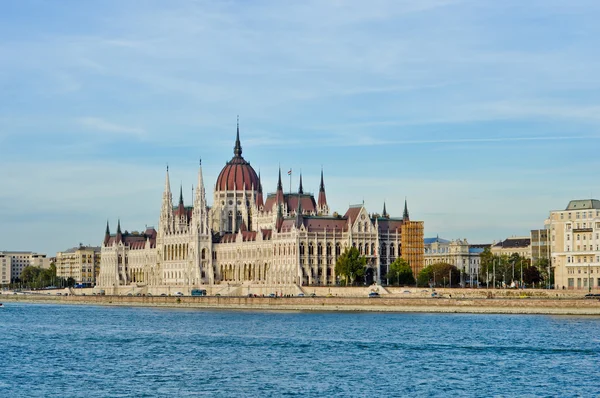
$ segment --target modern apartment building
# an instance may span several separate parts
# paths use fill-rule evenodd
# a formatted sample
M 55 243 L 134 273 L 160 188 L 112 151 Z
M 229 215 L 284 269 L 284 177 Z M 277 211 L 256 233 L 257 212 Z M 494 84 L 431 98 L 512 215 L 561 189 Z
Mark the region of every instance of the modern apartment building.
M 532 264 L 536 264 L 536 262 L 542 259 L 548 259 L 550 256 L 550 242 L 548 238 L 548 230 L 544 228 L 544 229 L 531 230 L 531 256 Z
M 588 291 L 598 289 L 600 285 L 600 201 L 593 199 L 571 200 L 565 210 L 551 211 L 549 218 L 544 222 L 550 233 L 551 257 L 551 264 L 554 268 L 555 284 L 555 289 L 579 289 Z
M 11 267 L 12 261 L 12 257 L 6 254 L 0 253 L 0 285 L 6 285 L 11 283 L 11 277 L 12 271 Z
M 16 251 L 0 251 L 0 256 L 5 257 L 10 257 L 11 261 L 11 273 L 10 278 L 11 282 L 15 282 L 20 276 L 24 268 L 28 266 L 34 266 L 42 268 L 50 268 L 50 262 L 46 255 L 32 252 Z
M 58 252 L 56 256 L 56 267 L 57 277 L 68 278 L 73 278 L 77 284 L 81 284 L 88 287 L 95 286 L 100 267 L 100 258 L 101 247 L 80 246 L 62 252 Z

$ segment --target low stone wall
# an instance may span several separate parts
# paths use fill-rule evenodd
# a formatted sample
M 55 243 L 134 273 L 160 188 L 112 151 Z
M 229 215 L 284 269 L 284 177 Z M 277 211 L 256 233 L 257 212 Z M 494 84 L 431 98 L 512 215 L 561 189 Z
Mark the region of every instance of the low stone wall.
M 31 295 L 15 295 L 2 297 L 5 302 L 24 302 L 95 305 L 140 306 L 186 308 L 221 309 L 315 311 L 358 311 L 405 312 L 478 313 L 537 314 L 574 315 L 600 315 L 600 299 L 572 299 L 568 298 L 556 299 L 532 298 L 495 298 L 491 299 L 477 298 L 450 298 L 400 297 L 384 296 L 376 298 L 360 297 L 291 297 L 285 298 L 251 297 L 180 297 L 158 296 L 147 297 L 123 296 L 73 296 Z

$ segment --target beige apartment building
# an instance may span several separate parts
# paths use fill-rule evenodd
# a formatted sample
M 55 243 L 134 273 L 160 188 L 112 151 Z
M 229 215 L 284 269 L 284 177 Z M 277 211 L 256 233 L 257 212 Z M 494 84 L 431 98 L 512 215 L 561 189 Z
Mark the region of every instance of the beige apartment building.
M 555 284 L 555 289 L 578 289 L 586 291 L 597 290 L 600 284 L 600 201 L 592 199 L 570 201 L 566 209 L 562 210 L 551 211 L 549 218 L 544 222 L 550 232 L 551 256 L 551 264 L 554 268 Z
M 11 267 L 12 261 L 12 257 L 6 254 L 0 253 L 0 285 L 6 285 L 11 283 L 12 265 Z
M 0 251 L 0 257 L 5 258 L 10 257 L 10 281 L 15 282 L 20 276 L 25 267 L 29 266 L 33 266 L 48 269 L 50 266 L 50 262 L 46 255 L 38 253 L 21 251 Z M 0 264 L 2 264 L 1 259 Z
M 65 251 L 57 253 L 55 262 L 57 277 L 68 278 L 73 278 L 77 284 L 82 284 L 87 287 L 91 287 L 95 286 L 100 267 L 100 258 L 101 247 L 80 246 Z
M 492 244 L 491 249 L 491 254 L 499 256 L 505 255 L 509 256 L 515 253 L 524 258 L 531 259 L 531 241 L 530 237 L 511 237 L 502 241 Z

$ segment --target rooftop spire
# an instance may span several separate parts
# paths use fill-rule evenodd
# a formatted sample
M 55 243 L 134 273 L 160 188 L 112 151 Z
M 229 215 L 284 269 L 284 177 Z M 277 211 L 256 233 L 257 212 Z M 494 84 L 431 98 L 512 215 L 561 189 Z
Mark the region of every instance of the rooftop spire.
M 107 219 L 105 234 L 108 235 L 110 235 L 109 222 Z
M 407 200 L 405 196 L 405 201 L 403 215 L 403 220 L 408 221 L 409 219 L 409 214 L 407 206 Z
M 300 179 L 298 192 L 299 194 L 303 194 L 303 187 L 302 178 L 302 174 L 300 171 Z
M 279 167 L 279 173 L 277 189 L 279 192 L 279 190 L 283 190 L 282 186 L 281 171 L 280 165 Z
M 180 186 L 180 192 L 179 205 L 182 206 L 183 206 L 183 194 L 182 183 Z
M 234 149 L 234 153 L 235 157 L 241 157 L 242 153 L 242 149 L 240 141 L 239 130 L 239 116 L 238 114 L 237 121 L 237 131 L 235 145 Z
M 386 209 L 386 205 L 385 200 L 383 206 L 383 210 L 382 217 L 386 218 L 387 217 L 388 217 L 387 211 Z
M 324 182 L 323 171 L 323 167 L 321 170 L 321 175 L 320 186 L 319 190 L 320 192 L 324 192 L 325 191 Z

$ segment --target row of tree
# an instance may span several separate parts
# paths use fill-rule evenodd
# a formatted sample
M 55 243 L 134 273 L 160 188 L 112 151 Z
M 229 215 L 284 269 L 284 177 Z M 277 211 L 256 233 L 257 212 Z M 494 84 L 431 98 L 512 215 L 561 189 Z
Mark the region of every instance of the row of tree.
M 32 289 L 41 289 L 49 287 L 73 287 L 76 281 L 70 277 L 68 278 L 56 277 L 56 267 L 54 263 L 52 263 L 49 268 L 45 269 L 40 267 L 28 266 L 24 268 L 20 276 L 13 285 L 12 287 L 16 287 Z
M 493 286 L 494 282 L 497 286 L 522 285 L 529 287 L 544 286 L 554 284 L 553 277 L 553 273 L 548 269 L 549 263 L 547 259 L 540 259 L 532 264 L 531 260 L 521 256 L 517 252 L 510 255 L 496 255 L 492 254 L 490 249 L 486 248 L 480 255 L 479 280 L 480 284 L 485 285 Z
M 407 286 L 450 286 L 467 285 L 467 278 L 472 278 L 468 282 L 472 287 L 477 283 L 482 286 L 498 287 L 519 286 L 534 287 L 552 284 L 553 273 L 548 269 L 548 260 L 544 259 L 538 260 L 535 264 L 531 264 L 531 260 L 525 258 L 516 253 L 512 255 L 492 255 L 490 248 L 486 248 L 480 256 L 479 275 L 471 275 L 464 273 L 452 264 L 440 263 L 430 265 L 421 270 L 415 280 L 412 269 L 407 261 L 399 257 L 391 264 L 385 277 L 390 285 Z M 343 283 L 347 286 L 362 282 L 366 274 L 367 259 L 354 247 L 346 249 L 338 258 L 335 267 L 336 274 L 343 278 Z

